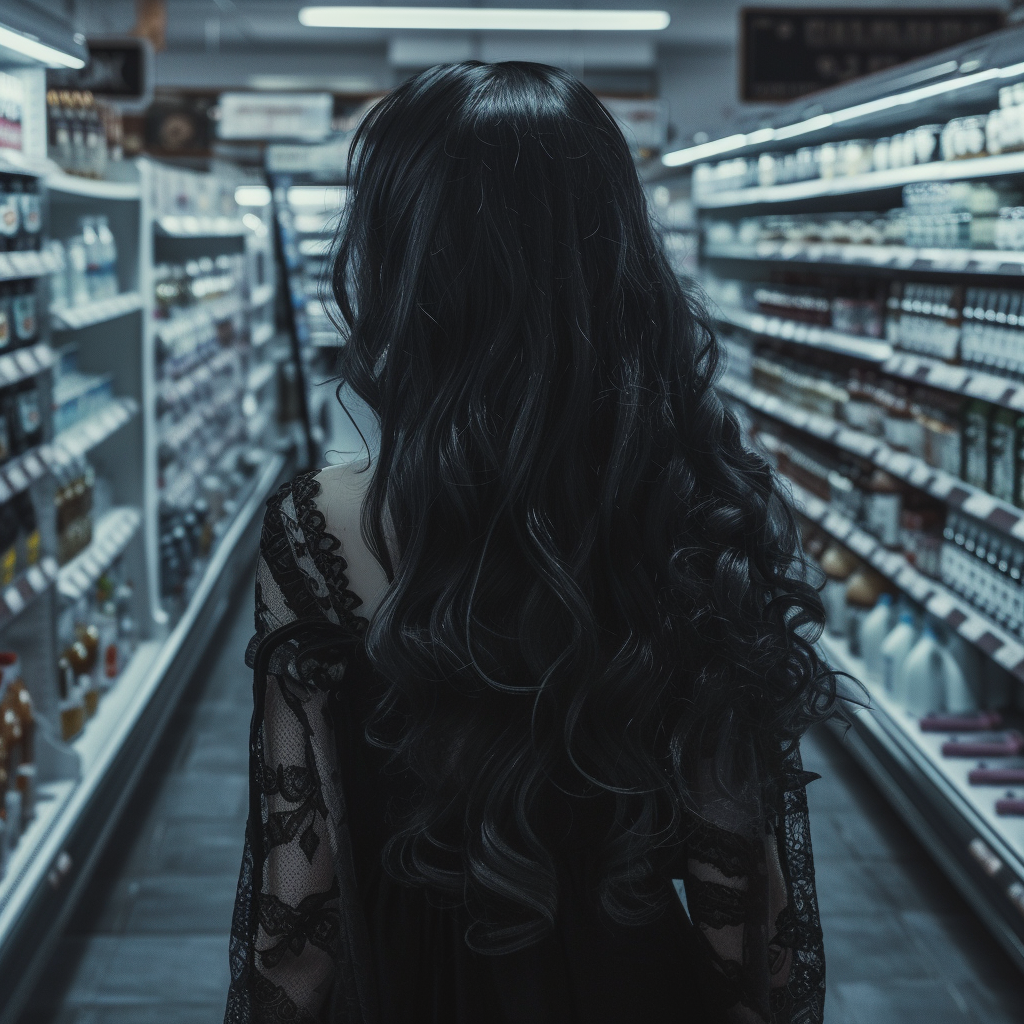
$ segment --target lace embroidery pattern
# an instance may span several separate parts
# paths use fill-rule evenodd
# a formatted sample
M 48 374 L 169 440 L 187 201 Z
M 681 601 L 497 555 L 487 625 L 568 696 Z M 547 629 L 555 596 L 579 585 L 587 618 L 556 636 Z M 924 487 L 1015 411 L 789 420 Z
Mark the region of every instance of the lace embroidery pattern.
M 254 672 L 254 718 L 250 750 L 250 812 L 228 952 L 232 976 L 224 1024 L 262 1024 L 270 1022 L 376 1024 L 377 1014 L 369 967 L 369 943 L 355 882 L 346 811 L 335 763 L 332 706 L 351 654 L 365 633 L 367 621 L 355 613 L 360 599 L 348 589 L 347 565 L 315 502 L 320 486 L 311 473 L 282 488 L 267 504 L 256 583 L 256 632 L 245 655 Z M 746 810 L 709 804 L 709 816 L 695 821 L 685 843 L 688 866 L 683 879 L 689 912 L 720 982 L 722 1019 L 733 1024 L 822 1024 L 824 1003 L 825 967 L 804 787 L 814 775 L 804 772 L 796 749 L 784 764 L 781 785 L 754 818 Z
M 256 582 L 256 632 L 246 651 L 246 661 L 254 670 L 254 718 L 250 746 L 250 812 L 229 947 L 231 981 L 225 1017 L 226 1024 L 261 1024 L 273 1022 L 372 1024 L 377 1014 L 369 977 L 368 941 L 357 897 L 343 796 L 337 781 L 333 727 L 329 704 L 343 678 L 349 655 L 365 630 L 366 620 L 354 614 L 360 600 L 349 589 L 339 541 L 326 532 L 325 519 L 313 503 L 320 487 L 310 473 L 285 486 L 267 503 Z

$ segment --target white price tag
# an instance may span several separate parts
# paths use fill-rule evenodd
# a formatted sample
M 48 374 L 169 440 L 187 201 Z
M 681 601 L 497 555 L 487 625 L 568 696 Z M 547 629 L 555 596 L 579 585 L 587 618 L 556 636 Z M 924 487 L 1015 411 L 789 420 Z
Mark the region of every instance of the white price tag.
M 934 593 L 928 603 L 928 611 L 935 616 L 943 620 L 957 605 L 953 598 L 945 591 L 939 590 Z
M 11 586 L 6 589 L 4 593 L 4 600 L 12 614 L 17 614 L 25 607 L 25 601 L 15 586 Z
M 16 492 L 24 489 L 29 486 L 30 480 L 24 472 L 20 465 L 14 465 L 6 470 L 6 476 L 9 483 Z
M 991 402 L 999 401 L 1008 388 L 1012 387 L 1011 382 L 995 376 L 984 374 L 978 374 L 971 378 L 964 387 L 964 392 L 972 396 Z
M 920 464 L 918 459 L 905 452 L 891 451 L 887 453 L 886 464 L 886 468 L 892 473 L 900 477 L 906 477 L 915 468 Z
M 850 548 L 856 553 L 864 558 L 868 558 L 877 546 L 877 542 L 867 534 L 859 530 L 851 534 L 847 542 Z
M 39 566 L 32 566 L 27 570 L 26 577 L 31 587 L 37 592 L 41 593 L 46 587 L 48 582 L 45 575 Z
M 1001 504 L 995 498 L 981 491 L 974 491 L 964 502 L 962 506 L 963 511 L 978 518 L 984 519 Z

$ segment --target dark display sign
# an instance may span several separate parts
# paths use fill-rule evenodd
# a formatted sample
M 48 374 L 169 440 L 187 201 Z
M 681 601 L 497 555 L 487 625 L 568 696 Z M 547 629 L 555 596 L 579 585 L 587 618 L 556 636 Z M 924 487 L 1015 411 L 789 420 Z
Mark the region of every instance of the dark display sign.
M 1003 24 L 1003 13 L 994 9 L 891 12 L 878 9 L 821 9 L 749 8 L 741 10 L 741 99 L 746 102 L 783 102 L 974 39 L 999 29 Z
M 102 98 L 126 102 L 135 102 L 147 99 L 149 54 L 146 44 L 141 39 L 129 38 L 113 40 L 88 40 L 89 62 L 82 70 L 52 70 L 47 72 L 48 87 L 87 90 Z

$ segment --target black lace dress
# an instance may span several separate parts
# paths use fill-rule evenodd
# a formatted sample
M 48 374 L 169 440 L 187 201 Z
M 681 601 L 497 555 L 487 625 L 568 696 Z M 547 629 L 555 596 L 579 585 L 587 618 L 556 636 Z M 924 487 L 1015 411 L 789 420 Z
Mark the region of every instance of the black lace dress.
M 789 764 L 790 780 L 752 828 L 749 817 L 709 799 L 706 813 L 663 883 L 679 892 L 669 911 L 648 927 L 620 928 L 591 908 L 589 860 L 570 827 L 561 866 L 563 895 L 557 930 L 539 943 L 515 954 L 481 957 L 462 939 L 468 922 L 459 912 L 435 908 L 420 890 L 398 884 L 380 868 L 387 805 L 409 795 L 409 780 L 383 768 L 383 755 L 364 741 L 363 726 L 377 684 L 360 642 L 367 621 L 354 613 L 361 600 L 348 589 L 345 562 L 316 505 L 319 484 L 311 473 L 282 488 L 267 505 L 256 584 L 256 631 L 246 656 L 254 672 L 254 709 L 250 745 L 250 811 L 230 944 L 231 982 L 225 1024 L 328 1021 L 349 1024 L 669 1024 L 729 1022 L 815 1024 L 823 1015 L 824 971 L 802 771 L 797 754 Z M 556 822 L 574 820 L 577 838 L 587 829 L 585 808 L 552 809 Z

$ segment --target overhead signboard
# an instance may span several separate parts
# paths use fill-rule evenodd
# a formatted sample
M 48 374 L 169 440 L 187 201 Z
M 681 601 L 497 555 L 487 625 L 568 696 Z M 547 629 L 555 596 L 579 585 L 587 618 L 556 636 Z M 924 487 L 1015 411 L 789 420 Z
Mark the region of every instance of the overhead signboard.
M 146 107 L 152 99 L 153 87 L 153 71 L 152 48 L 146 40 L 131 38 L 90 38 L 87 42 L 89 61 L 83 69 L 75 71 L 65 70 L 51 70 L 46 74 L 49 88 L 89 90 L 99 97 L 130 107 Z
M 291 93 L 227 92 L 220 95 L 217 133 L 219 138 L 227 140 L 295 140 L 320 141 L 330 134 L 333 109 L 333 96 L 328 93 Z
M 783 102 L 977 38 L 1001 28 L 1004 23 L 1004 13 L 997 9 L 888 10 L 880 9 L 746 8 L 741 11 L 740 98 L 746 102 Z

